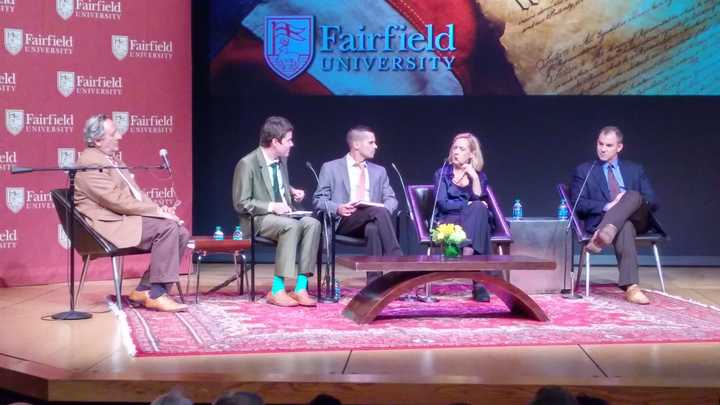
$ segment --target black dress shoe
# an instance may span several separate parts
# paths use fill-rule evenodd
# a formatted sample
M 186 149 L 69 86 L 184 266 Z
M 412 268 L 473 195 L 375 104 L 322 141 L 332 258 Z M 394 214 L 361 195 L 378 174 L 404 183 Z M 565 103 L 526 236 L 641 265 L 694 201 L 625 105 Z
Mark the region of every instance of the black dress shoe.
M 478 283 L 473 281 L 473 300 L 479 302 L 490 302 L 490 295 L 488 291 L 483 284 Z

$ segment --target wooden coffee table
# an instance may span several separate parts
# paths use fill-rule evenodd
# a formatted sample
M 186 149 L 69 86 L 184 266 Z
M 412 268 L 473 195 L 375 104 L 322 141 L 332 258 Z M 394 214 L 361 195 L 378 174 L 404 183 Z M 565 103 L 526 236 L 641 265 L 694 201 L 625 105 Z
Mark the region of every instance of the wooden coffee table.
M 446 259 L 439 255 L 422 256 L 337 256 L 337 263 L 356 271 L 381 271 L 386 273 L 365 287 L 351 300 L 343 311 L 343 315 L 361 324 L 372 322 L 385 306 L 403 294 L 407 293 L 424 284 L 444 279 L 459 278 L 471 279 L 481 283 L 491 292 L 497 296 L 506 304 L 513 314 L 521 315 L 537 321 L 549 321 L 548 317 L 535 301 L 524 292 L 503 279 L 487 275 L 488 271 L 531 270 L 554 270 L 556 265 L 555 261 L 523 256 L 502 255 L 466 256 L 454 259 Z

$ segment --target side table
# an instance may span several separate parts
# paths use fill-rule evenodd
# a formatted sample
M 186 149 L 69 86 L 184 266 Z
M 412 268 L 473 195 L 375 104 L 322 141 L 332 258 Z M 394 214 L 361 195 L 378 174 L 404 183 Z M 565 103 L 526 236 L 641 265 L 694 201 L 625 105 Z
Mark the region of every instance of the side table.
M 228 239 L 216 240 L 209 236 L 192 236 L 187 245 L 192 250 L 192 254 L 196 260 L 195 269 L 196 275 L 195 302 L 199 303 L 200 266 L 203 259 L 209 254 L 229 254 L 233 256 L 235 274 L 219 285 L 212 288 L 207 292 L 213 292 L 228 285 L 233 281 L 237 281 L 238 295 L 244 294 L 244 283 L 243 276 L 247 276 L 246 271 L 246 257 L 241 253 L 251 248 L 251 242 L 249 239 L 237 240 Z M 255 276 L 253 266 L 251 266 L 251 273 L 249 282 L 250 288 L 250 299 L 254 302 L 255 296 Z M 189 285 L 185 287 L 188 290 Z M 240 265 L 238 269 L 238 261 Z

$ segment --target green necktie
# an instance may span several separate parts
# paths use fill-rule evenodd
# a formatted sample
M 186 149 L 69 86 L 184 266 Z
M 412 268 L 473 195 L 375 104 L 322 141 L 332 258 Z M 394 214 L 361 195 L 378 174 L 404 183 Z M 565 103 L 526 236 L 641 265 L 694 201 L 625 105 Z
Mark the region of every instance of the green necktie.
M 272 180 L 273 196 L 274 202 L 283 202 L 280 190 L 278 172 L 278 166 L 279 166 L 278 162 L 271 163 L 272 173 Z

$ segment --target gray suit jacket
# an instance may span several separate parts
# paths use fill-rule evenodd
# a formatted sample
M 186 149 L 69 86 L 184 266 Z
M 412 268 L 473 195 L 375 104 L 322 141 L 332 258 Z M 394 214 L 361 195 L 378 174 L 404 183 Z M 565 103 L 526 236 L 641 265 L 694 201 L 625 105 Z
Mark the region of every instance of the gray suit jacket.
M 241 227 L 248 233 L 250 229 L 249 215 L 264 215 L 270 213 L 268 209 L 269 203 L 273 201 L 272 184 L 261 149 L 259 147 L 246 155 L 236 164 L 233 181 L 233 206 L 240 216 Z M 290 207 L 294 209 L 290 192 L 290 185 L 286 159 L 280 159 L 280 168 L 284 187 L 283 194 Z
M 343 157 L 324 163 L 320 169 L 318 187 L 313 196 L 313 205 L 316 210 L 325 210 L 326 205 L 331 214 L 335 214 L 339 205 L 350 202 L 350 184 L 345 155 Z M 398 206 L 398 202 L 392 189 L 385 168 L 367 161 L 370 189 L 370 201 L 384 204 L 390 213 L 394 212 Z

